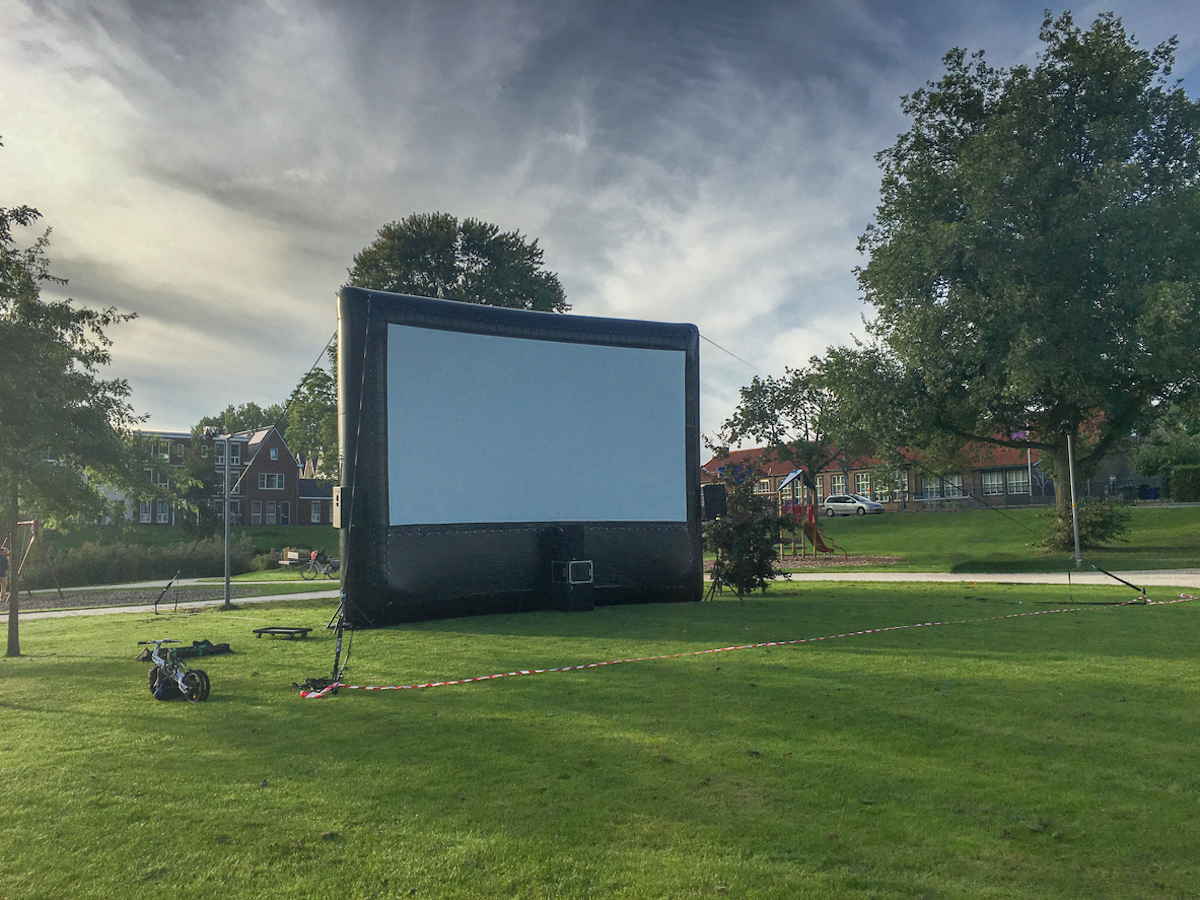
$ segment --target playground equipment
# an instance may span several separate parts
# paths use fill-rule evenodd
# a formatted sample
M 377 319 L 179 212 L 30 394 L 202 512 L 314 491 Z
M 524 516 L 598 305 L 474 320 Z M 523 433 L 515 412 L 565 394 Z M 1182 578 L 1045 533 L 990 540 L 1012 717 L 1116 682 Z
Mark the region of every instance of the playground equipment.
M 10 546 L 8 536 L 4 538 L 2 546 L 10 552 L 9 591 L 13 597 L 17 597 L 20 589 L 20 582 L 25 582 L 25 590 L 31 600 L 33 595 L 25 576 L 25 569 L 35 543 L 41 553 L 44 562 L 58 592 L 61 601 L 63 598 L 62 591 L 51 563 L 40 537 L 40 523 L 37 519 L 17 522 L 18 528 L 29 528 L 29 541 L 18 540 L 18 534 L 14 533 L 11 537 L 13 546 Z

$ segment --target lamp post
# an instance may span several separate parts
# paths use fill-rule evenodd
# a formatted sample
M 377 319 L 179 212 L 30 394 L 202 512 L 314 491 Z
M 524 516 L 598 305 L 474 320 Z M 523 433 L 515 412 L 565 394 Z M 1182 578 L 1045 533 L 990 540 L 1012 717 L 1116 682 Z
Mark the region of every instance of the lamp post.
M 205 435 L 215 440 L 221 440 L 224 446 L 223 499 L 224 543 L 224 600 L 223 609 L 228 610 L 232 608 L 230 583 L 231 577 L 231 526 L 229 502 L 230 486 L 230 442 L 231 436 L 227 434 L 221 435 L 218 429 L 211 426 L 205 429 Z

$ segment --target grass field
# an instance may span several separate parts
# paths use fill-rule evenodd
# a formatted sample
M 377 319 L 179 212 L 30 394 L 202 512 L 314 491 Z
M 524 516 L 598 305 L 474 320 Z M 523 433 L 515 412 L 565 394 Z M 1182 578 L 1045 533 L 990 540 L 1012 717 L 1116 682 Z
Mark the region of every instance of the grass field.
M 1200 778 L 1194 766 L 1200 687 L 1196 664 L 1200 603 L 1119 607 L 1082 604 L 1129 599 L 1125 590 L 981 585 L 836 585 L 828 582 L 775 588 L 763 598 L 450 620 L 360 633 L 350 655 L 352 684 L 402 684 L 943 621 L 948 624 L 411 691 L 349 692 L 303 701 L 289 685 L 332 666 L 331 603 L 298 601 L 172 618 L 128 615 L 23 622 L 23 658 L 0 660 L 0 898 L 103 898 L 144 894 L 224 898 L 683 898 L 1184 898 L 1200 892 Z M 236 653 L 202 661 L 212 680 L 212 699 L 197 705 L 153 701 L 135 642 L 157 636 L 230 642 Z M 309 640 L 254 639 L 250 629 L 268 624 L 313 625 Z
M 973 572 L 1037 572 L 1062 571 L 1075 566 L 1069 554 L 1047 552 L 1038 547 L 1044 513 L 1034 510 L 976 510 L 939 513 L 908 513 L 819 519 L 818 528 L 852 555 L 898 556 L 899 563 L 871 567 L 902 571 Z M 1128 542 L 1084 553 L 1085 561 L 1113 570 L 1187 568 L 1200 566 L 1200 506 L 1182 507 L 1134 507 Z

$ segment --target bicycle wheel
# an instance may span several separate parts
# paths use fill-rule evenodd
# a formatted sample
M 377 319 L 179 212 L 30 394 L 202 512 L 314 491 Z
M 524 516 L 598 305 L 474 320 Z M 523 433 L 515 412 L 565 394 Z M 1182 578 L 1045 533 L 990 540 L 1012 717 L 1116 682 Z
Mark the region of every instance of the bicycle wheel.
M 307 580 L 312 580 L 316 578 L 318 574 L 318 568 L 311 563 L 309 563 L 301 572 L 302 579 Z
M 201 684 L 201 688 L 197 700 L 202 701 L 207 700 L 210 692 L 210 682 L 209 678 L 204 670 L 192 670 L 200 678 Z
M 190 702 L 195 702 L 204 699 L 201 695 L 203 684 L 200 674 L 196 671 L 191 671 L 183 675 L 183 694 L 186 700 Z

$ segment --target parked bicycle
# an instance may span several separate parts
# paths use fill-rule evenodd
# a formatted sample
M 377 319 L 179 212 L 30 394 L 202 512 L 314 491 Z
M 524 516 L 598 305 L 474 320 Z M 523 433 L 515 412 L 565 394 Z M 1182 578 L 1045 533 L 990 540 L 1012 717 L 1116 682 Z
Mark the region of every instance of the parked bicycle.
M 340 562 L 337 558 L 324 559 L 314 554 L 309 560 L 307 564 L 301 571 L 301 577 L 306 580 L 313 580 L 321 576 L 333 579 L 340 568 Z
M 190 702 L 204 701 L 209 697 L 210 681 L 205 671 L 198 669 L 191 669 L 178 656 L 173 648 L 163 648 L 163 644 L 178 643 L 176 639 L 156 639 L 145 641 L 138 641 L 139 645 L 155 645 L 150 657 L 154 664 L 149 671 L 149 688 L 153 696 L 159 700 L 168 700 L 175 696 L 181 696 Z

